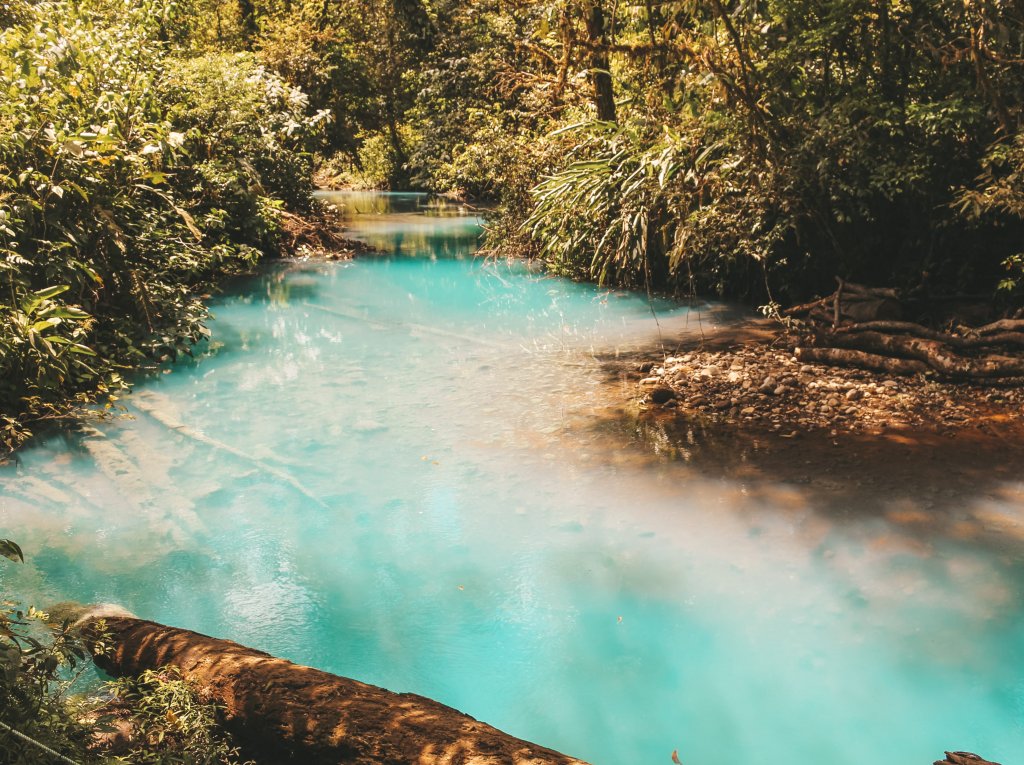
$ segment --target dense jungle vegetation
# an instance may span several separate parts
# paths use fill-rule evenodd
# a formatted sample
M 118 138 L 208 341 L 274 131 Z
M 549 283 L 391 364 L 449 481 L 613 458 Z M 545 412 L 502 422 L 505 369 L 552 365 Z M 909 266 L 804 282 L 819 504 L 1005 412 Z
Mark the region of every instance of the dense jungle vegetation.
M 493 252 L 540 259 L 557 273 L 604 282 L 786 305 L 832 288 L 835 276 L 921 295 L 982 297 L 1004 314 L 1020 307 L 1024 280 L 1024 9 L 1007 0 L 174 0 L 8 0 L 0 8 L 0 446 L 12 449 L 42 423 L 115 401 L 129 370 L 187 352 L 206 332 L 203 292 L 281 251 L 285 218 L 317 215 L 312 183 L 428 190 L 494 205 L 486 246 Z M 43 642 L 31 626 L 35 611 L 1 612 L 0 719 L 85 759 L 88 731 L 57 692 L 80 650 L 63 632 Z M 192 708 L 169 679 L 135 692 Z M 4 738 L 12 762 L 48 761 L 22 742 Z M 218 762 L 232 757 L 228 743 L 203 739 L 194 745 Z M 148 761 L 182 761 L 180 755 L 136 754 Z M 2 539 L 0 553 L 15 559 L 21 551 Z M 210 718 L 203 711 L 194 726 L 206 737 Z

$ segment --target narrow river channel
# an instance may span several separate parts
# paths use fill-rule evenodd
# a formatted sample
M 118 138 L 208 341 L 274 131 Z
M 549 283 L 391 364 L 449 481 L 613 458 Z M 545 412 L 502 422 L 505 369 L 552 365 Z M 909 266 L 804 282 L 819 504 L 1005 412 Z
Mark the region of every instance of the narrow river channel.
M 143 617 L 232 639 L 299 662 L 397 690 L 428 695 L 516 735 L 603 765 L 667 765 L 674 749 L 686 765 L 928 765 L 946 749 L 968 749 L 1010 765 L 1024 760 L 1024 484 L 1006 485 L 970 501 L 1007 531 L 1007 543 L 995 548 L 853 507 L 824 514 L 797 485 L 751 493 L 743 483 L 701 474 L 616 440 L 599 427 L 624 391 L 609 382 L 597 358 L 730 320 L 723 306 L 684 306 L 546 277 L 518 265 L 474 259 L 481 220 L 428 205 L 420 195 L 335 196 L 354 215 L 352 232 L 383 251 L 348 263 L 278 263 L 213 300 L 212 340 L 189 359 L 138 383 L 122 417 L 36 443 L 0 472 L 0 534 L 22 543 L 28 565 L 0 567 L 2 590 L 33 601 L 117 602 Z

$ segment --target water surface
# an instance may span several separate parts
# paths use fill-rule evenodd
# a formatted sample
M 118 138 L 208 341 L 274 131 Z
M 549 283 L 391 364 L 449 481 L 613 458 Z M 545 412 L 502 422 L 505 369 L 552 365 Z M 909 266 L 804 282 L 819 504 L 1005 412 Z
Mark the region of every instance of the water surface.
M 423 196 L 336 196 L 354 216 L 354 231 L 383 251 L 352 263 L 278 263 L 214 301 L 213 339 L 195 357 L 141 382 L 127 404 L 132 416 L 36 444 L 0 474 L 0 528 L 26 548 L 28 564 L 0 568 L 4 588 L 37 600 L 114 601 L 147 618 L 230 638 L 296 661 L 398 690 L 429 695 L 512 733 L 604 765 L 667 763 L 674 748 L 687 765 L 929 763 L 945 749 L 970 749 L 1007 764 L 1024 761 L 1024 622 L 1021 605 L 1024 485 L 1008 485 L 964 503 L 973 520 L 998 528 L 1009 542 L 997 549 L 861 507 L 824 515 L 797 486 L 760 491 L 649 456 L 594 427 L 619 400 L 596 358 L 731 319 L 721 306 L 686 306 L 544 277 L 518 265 L 474 259 L 480 220 L 472 214 L 426 208 Z

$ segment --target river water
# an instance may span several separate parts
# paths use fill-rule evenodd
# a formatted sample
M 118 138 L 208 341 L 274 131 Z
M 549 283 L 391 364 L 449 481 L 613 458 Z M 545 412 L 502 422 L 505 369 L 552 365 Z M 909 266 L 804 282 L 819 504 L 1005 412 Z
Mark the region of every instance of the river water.
M 517 265 L 475 259 L 480 220 L 427 205 L 416 195 L 344 195 L 333 198 L 353 215 L 353 232 L 384 251 L 350 263 L 278 263 L 213 300 L 212 340 L 188 360 L 138 382 L 125 416 L 35 444 L 0 472 L 0 531 L 23 545 L 29 562 L 0 567 L 3 589 L 34 601 L 117 602 L 143 617 L 236 640 L 293 660 L 397 690 L 426 694 L 514 734 L 603 765 L 667 765 L 674 749 L 686 765 L 929 763 L 947 749 L 969 749 L 1007 764 L 1024 762 L 1024 611 L 1021 607 L 1024 485 L 1008 484 L 966 502 L 1007 541 L 996 547 L 857 507 L 825 513 L 796 485 L 751 492 L 743 482 L 712 477 L 619 440 L 606 426 L 624 390 L 609 382 L 598 358 L 728 322 L 733 314 L 719 305 L 683 306 L 545 277 Z

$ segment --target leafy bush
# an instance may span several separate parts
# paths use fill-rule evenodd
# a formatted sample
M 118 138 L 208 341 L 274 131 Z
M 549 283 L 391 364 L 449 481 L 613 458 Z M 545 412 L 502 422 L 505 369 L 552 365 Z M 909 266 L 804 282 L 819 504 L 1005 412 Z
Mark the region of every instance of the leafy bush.
M 149 670 L 134 678 L 122 678 L 107 684 L 106 689 L 114 697 L 105 710 L 115 712 L 138 733 L 137 740 L 116 753 L 116 761 L 141 765 L 177 765 L 181 763 L 205 763 L 209 765 L 232 765 L 239 762 L 239 753 L 219 725 L 219 708 L 206 694 L 183 677 L 177 668 L 170 667 L 159 670 Z
M 87 698 L 70 694 L 83 669 L 90 663 L 86 647 L 68 619 L 56 624 L 47 613 L 5 597 L 0 606 L 0 760 L 11 765 L 52 765 L 55 757 L 23 737 L 27 737 L 82 764 L 106 762 L 161 765 L 196 763 L 232 765 L 239 762 L 238 751 L 219 724 L 220 709 L 211 699 L 172 668 L 145 672 L 137 678 L 123 678 L 106 684 L 99 695 Z M 0 556 L 19 563 L 25 559 L 19 545 L 0 537 Z M 106 735 L 116 730 L 129 731 L 129 738 Z M 102 640 L 93 639 L 92 650 L 103 650 Z
M 75 719 L 65 695 L 72 683 L 66 677 L 86 656 L 84 649 L 65 624 L 51 630 L 47 628 L 47 615 L 31 606 L 24 606 L 5 598 L 0 606 L 0 724 L 0 760 L 13 765 L 48 765 L 53 762 L 52 756 L 11 734 L 9 727 L 56 750 L 76 758 L 85 758 L 90 731 Z M 0 539 L 0 556 L 17 561 L 24 560 L 20 548 L 10 540 Z
M 472 7 L 441 1 L 432 4 L 442 33 L 421 74 L 416 106 L 408 115 L 423 139 L 411 160 L 420 182 L 435 189 L 498 197 L 502 202 L 489 239 L 491 247 L 542 259 L 561 273 L 619 283 L 727 294 L 754 300 L 795 300 L 833 286 L 833 277 L 896 285 L 919 294 L 979 293 L 1018 283 L 1024 218 L 1006 204 L 1018 183 L 1015 150 L 1024 112 L 1024 77 L 1019 63 L 1024 21 L 1017 7 L 1001 0 L 965 7 L 949 0 L 919 6 L 864 0 L 825 4 L 819 0 L 695 4 L 682 0 L 645 5 L 598 2 L 547 2 L 512 8 L 485 1 Z M 594 122 L 601 71 L 610 71 L 617 99 L 615 125 Z
M 306 96 L 260 66 L 250 54 L 183 55 L 165 42 L 185 11 L 178 4 L 95 2 L 16 3 L 16 21 L 0 33 L 0 232 L 0 422 L 7 447 L 29 434 L 29 421 L 68 413 L 64 402 L 102 397 L 123 386 L 120 372 L 146 359 L 180 355 L 205 334 L 205 309 L 196 296 L 197 289 L 219 277 L 251 268 L 261 255 L 276 252 L 280 208 L 310 209 L 310 151 L 328 115 L 310 112 Z

